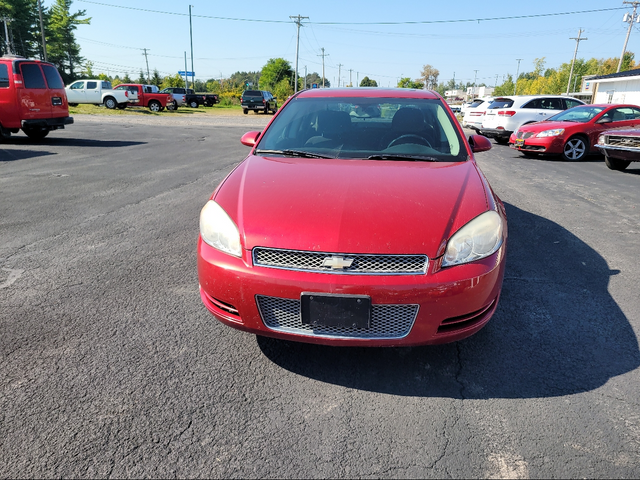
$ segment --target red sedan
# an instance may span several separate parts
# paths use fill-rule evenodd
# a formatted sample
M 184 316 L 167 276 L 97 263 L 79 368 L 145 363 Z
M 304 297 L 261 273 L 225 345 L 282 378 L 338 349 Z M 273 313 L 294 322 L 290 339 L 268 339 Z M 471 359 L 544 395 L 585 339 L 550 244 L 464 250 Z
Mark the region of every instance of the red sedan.
M 539 154 L 552 154 L 561 155 L 564 160 L 571 161 L 581 161 L 591 152 L 599 153 L 595 146 L 601 133 L 606 130 L 636 126 L 640 125 L 640 107 L 633 105 L 619 105 L 603 104 L 601 105 L 583 105 L 566 110 L 549 118 L 545 121 L 523 125 L 511 135 L 509 142 L 512 148 L 520 151 L 526 156 L 535 156 Z
M 422 90 L 349 88 L 309 90 L 296 94 L 287 101 L 263 132 L 248 132 L 241 141 L 253 150 L 219 185 L 201 212 L 198 248 L 198 273 L 202 300 L 211 313 L 226 325 L 259 335 L 305 342 L 350 346 L 389 346 L 434 344 L 455 341 L 479 331 L 489 320 L 498 305 L 505 264 L 507 229 L 505 209 L 476 164 L 472 153 L 491 149 L 491 142 L 478 134 L 467 139 L 445 101 L 436 93 Z M 380 116 L 367 113 L 380 110 Z

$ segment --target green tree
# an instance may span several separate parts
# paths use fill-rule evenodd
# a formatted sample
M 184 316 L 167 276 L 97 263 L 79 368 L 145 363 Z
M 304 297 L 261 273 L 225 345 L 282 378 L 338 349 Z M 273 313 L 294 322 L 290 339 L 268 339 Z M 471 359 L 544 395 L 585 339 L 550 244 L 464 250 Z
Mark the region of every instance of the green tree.
M 419 89 L 423 89 L 424 85 L 424 84 L 419 81 L 421 80 L 412 81 L 409 77 L 405 77 L 400 79 L 397 85 L 398 88 L 406 88 Z
M 371 79 L 370 80 L 368 76 L 365 76 L 361 81 L 360 83 L 360 87 L 378 87 L 378 85 L 376 81 Z
M 139 75 L 139 77 L 137 78 L 135 83 L 142 84 L 147 84 L 147 80 L 143 70 L 141 68 Z
M 172 76 L 165 76 L 160 87 L 162 89 L 170 87 L 178 87 L 185 88 L 185 83 L 184 78 L 179 75 L 180 74 L 176 74 Z
M 78 25 L 86 25 L 90 24 L 91 18 L 85 18 L 86 10 L 80 10 L 75 13 L 71 14 L 70 9 L 72 4 L 72 0 L 56 0 L 49 10 L 48 19 L 47 52 L 49 61 L 56 65 L 65 83 L 69 83 L 77 78 L 77 67 L 81 65 L 84 59 L 80 55 L 80 46 L 77 44 L 74 33 Z
M 124 77 L 122 77 L 121 82 L 122 83 L 126 84 L 133 83 L 128 73 L 125 73 Z
M 157 69 L 155 69 L 152 76 L 150 80 L 150 84 L 155 85 L 159 87 L 162 85 L 163 79 L 160 75 Z
M 13 54 L 29 58 L 42 57 L 41 39 L 38 13 L 37 6 L 37 0 L 0 0 L 0 17 L 5 17 L 11 20 L 7 22 L 7 30 L 9 34 L 9 45 Z M 2 41 L 0 44 L 0 55 L 7 54 L 6 41 L 4 29 L 1 30 Z
M 290 96 L 294 94 L 293 88 L 290 83 L 288 79 L 282 79 L 278 84 L 274 86 L 271 90 L 274 95 L 278 100 L 279 104 L 281 104 Z
M 293 77 L 294 73 L 289 62 L 282 58 L 275 58 L 269 60 L 266 65 L 262 69 L 259 81 L 259 88 L 263 90 L 268 90 L 274 92 L 276 91 L 276 86 L 282 88 L 281 82 L 284 80 L 288 81 L 291 88 L 290 79 Z

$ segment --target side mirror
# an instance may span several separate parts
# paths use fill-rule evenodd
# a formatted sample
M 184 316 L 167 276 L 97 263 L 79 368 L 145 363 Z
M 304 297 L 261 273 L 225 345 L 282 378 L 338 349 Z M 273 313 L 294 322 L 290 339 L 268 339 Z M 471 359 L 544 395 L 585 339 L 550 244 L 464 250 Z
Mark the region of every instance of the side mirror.
M 613 121 L 612 118 L 608 117 L 604 117 L 600 119 L 595 123 L 599 124 L 603 124 L 610 123 Z
M 252 131 L 244 134 L 241 138 L 241 143 L 246 146 L 252 147 L 256 144 L 259 137 L 260 137 L 261 133 L 260 131 Z
M 471 147 L 472 152 L 476 153 L 490 150 L 492 147 L 491 141 L 487 137 L 480 135 L 471 135 L 468 140 Z

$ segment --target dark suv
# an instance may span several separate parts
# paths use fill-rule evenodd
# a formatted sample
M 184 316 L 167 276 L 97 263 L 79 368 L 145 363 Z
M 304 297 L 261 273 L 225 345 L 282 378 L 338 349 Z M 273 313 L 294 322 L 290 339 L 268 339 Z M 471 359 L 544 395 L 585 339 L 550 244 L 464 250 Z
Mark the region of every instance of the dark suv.
M 270 93 L 272 92 L 257 90 L 246 90 L 242 93 L 241 100 L 241 104 L 244 114 L 247 114 L 250 109 L 256 112 L 261 111 L 265 114 L 271 111 L 275 114 L 278 108 L 276 98 Z
M 73 118 L 69 117 L 69 113 L 64 84 L 55 66 L 49 63 L 12 56 L 0 57 L 0 140 L 22 129 L 29 138 L 36 139 L 43 139 L 51 130 L 62 129 L 66 125 L 73 123 Z

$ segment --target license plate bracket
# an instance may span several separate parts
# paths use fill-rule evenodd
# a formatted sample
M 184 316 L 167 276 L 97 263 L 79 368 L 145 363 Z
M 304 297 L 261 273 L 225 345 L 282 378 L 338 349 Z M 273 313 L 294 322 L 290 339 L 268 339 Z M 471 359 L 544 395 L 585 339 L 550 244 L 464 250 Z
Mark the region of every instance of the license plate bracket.
M 524 145 L 524 139 L 516 139 L 515 141 L 515 145 L 518 147 L 523 147 Z
M 301 295 L 301 315 L 302 323 L 314 327 L 340 327 L 366 329 L 370 327 L 371 297 L 364 295 L 352 295 L 317 293 L 303 292 Z

